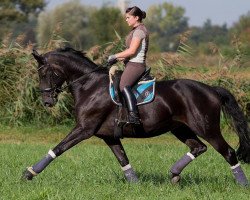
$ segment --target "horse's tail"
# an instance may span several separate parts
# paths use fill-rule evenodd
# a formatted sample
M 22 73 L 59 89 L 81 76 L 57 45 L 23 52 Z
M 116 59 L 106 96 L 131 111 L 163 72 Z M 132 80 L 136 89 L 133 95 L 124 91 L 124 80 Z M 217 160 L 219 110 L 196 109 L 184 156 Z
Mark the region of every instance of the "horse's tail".
M 235 98 L 229 91 L 221 87 L 214 87 L 215 91 L 219 94 L 222 105 L 223 111 L 224 113 L 232 118 L 233 124 L 239 137 L 239 147 L 236 152 L 238 159 L 246 163 L 250 163 L 250 133 L 247 121 Z

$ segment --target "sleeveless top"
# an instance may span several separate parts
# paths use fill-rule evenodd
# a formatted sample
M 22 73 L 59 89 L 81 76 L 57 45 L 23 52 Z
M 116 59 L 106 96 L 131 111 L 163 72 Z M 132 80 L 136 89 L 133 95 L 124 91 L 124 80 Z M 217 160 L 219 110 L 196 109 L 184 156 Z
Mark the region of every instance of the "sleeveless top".
M 126 46 L 128 49 L 130 45 L 133 37 L 138 37 L 142 39 L 141 43 L 137 51 L 134 56 L 129 58 L 128 61 L 130 62 L 141 63 L 145 63 L 146 58 L 146 54 L 148 50 L 149 39 L 149 35 L 147 30 L 144 24 L 140 24 L 140 25 L 132 29 L 126 38 Z

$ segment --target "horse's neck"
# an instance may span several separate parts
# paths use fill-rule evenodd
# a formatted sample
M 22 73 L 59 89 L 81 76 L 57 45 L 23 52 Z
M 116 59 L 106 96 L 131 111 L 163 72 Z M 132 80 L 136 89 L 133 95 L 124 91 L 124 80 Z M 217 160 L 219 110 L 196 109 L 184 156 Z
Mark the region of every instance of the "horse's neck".
M 64 63 L 64 66 L 62 70 L 63 70 L 66 77 L 66 82 L 71 85 L 71 92 L 73 96 L 75 99 L 80 95 L 84 94 L 85 95 L 91 92 L 91 94 L 93 90 L 96 90 L 96 86 L 100 85 L 100 87 L 103 87 L 102 82 L 103 84 L 104 81 L 108 88 L 108 72 L 102 71 L 104 70 L 99 70 L 97 65 L 96 65 L 87 59 L 84 59 L 80 61 L 82 62 L 73 63 L 75 62 Z
M 67 65 L 67 66 L 64 70 L 64 74 L 65 74 L 67 78 L 66 77 L 66 82 L 70 83 L 73 82 L 77 81 L 77 79 L 78 79 L 85 76 L 87 77 L 88 74 L 96 68 L 92 67 L 94 68 L 88 67 L 79 67 L 78 69 L 76 68 L 72 65 Z
M 93 73 L 92 74 L 84 75 L 81 77 L 79 77 L 79 81 L 76 82 L 72 84 L 71 91 L 72 94 L 75 100 L 77 101 L 80 96 L 84 96 L 86 98 L 90 97 L 89 96 L 89 94 L 97 93 L 98 92 L 99 94 L 108 91 L 109 82 L 109 78 L 108 74 L 102 73 L 104 74 Z

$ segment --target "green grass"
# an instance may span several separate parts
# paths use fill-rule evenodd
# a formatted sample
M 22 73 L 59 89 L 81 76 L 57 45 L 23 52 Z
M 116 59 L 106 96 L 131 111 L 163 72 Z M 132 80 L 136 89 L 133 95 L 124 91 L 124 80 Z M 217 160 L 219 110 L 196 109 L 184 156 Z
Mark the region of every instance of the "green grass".
M 249 199 L 250 193 L 250 189 L 240 187 L 235 183 L 229 167 L 222 157 L 209 145 L 208 152 L 194 161 L 183 171 L 180 185 L 176 186 L 171 185 L 168 176 L 168 172 L 172 164 L 184 154 L 188 151 L 187 147 L 179 142 L 171 134 L 149 139 L 124 139 L 122 142 L 132 165 L 139 176 L 140 182 L 136 184 L 130 184 L 125 181 L 123 174 L 117 161 L 111 151 L 100 139 L 92 138 L 80 144 L 68 151 L 52 163 L 40 174 L 31 181 L 26 181 L 20 180 L 21 174 L 26 167 L 32 165 L 43 157 L 49 149 L 54 147 L 64 136 L 69 131 L 69 127 L 39 128 L 34 127 L 18 128 L 9 128 L 3 127 L 0 133 L 0 154 L 1 158 L 0 167 L 0 200 L 21 199 L 21 200 L 34 199 L 127 199 L 190 199 Z M 229 134 L 226 138 L 234 148 L 239 140 L 234 135 Z M 241 165 L 249 179 L 250 165 Z

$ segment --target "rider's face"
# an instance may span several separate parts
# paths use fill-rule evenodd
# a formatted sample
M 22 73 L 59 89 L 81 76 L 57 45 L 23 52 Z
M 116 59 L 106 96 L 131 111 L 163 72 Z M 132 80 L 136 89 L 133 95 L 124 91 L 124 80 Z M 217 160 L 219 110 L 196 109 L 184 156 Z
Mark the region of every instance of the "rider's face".
M 127 24 L 128 22 L 128 26 L 133 27 L 138 23 L 138 18 L 139 20 L 138 16 L 134 16 L 128 13 L 127 12 L 125 16 L 126 20 Z

